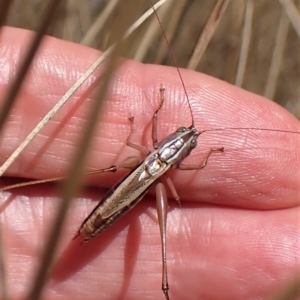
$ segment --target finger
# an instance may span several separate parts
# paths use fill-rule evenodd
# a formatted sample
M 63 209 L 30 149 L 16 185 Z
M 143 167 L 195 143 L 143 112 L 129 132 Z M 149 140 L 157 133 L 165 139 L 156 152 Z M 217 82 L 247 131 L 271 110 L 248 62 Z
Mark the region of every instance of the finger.
M 182 200 L 202 201 L 244 207 L 264 209 L 288 207 L 298 205 L 300 201 L 299 182 L 300 136 L 295 134 L 253 131 L 249 130 L 231 131 L 222 132 L 205 132 L 198 139 L 199 146 L 184 163 L 201 163 L 205 151 L 212 147 L 225 147 L 225 153 L 212 155 L 206 168 L 200 171 L 184 172 L 173 174 L 175 185 Z M 137 129 L 135 141 L 151 148 L 150 132 L 152 116 L 159 102 L 158 90 L 161 83 L 166 87 L 166 100 L 159 116 L 159 139 L 172 132 L 179 126 L 191 124 L 191 116 L 181 83 L 175 69 L 157 66 L 145 65 L 126 60 L 119 68 L 114 80 L 112 90 L 104 108 L 99 125 L 95 131 L 93 144 L 87 164 L 87 168 L 102 168 L 117 162 L 129 155 L 136 155 L 136 151 L 125 146 L 125 141 L 130 130 L 127 118 L 129 113 L 134 116 Z M 97 51 L 48 37 L 44 44 L 18 97 L 18 102 L 7 126 L 1 150 L 1 158 L 7 157 L 30 130 L 99 55 Z M 215 79 L 201 74 L 182 70 L 191 104 L 196 127 L 200 130 L 222 127 L 248 127 L 282 129 L 300 131 L 299 122 L 283 109 L 261 97 L 247 92 Z M 86 92 L 97 75 L 94 75 L 75 95 L 59 114 L 51 120 L 47 126 L 12 166 L 9 174 L 38 178 L 62 175 L 70 163 L 72 153 L 78 142 L 81 130 L 86 121 L 91 98 Z M 2 57 L 6 64 L 7 74 L 1 77 L 1 93 L 6 90 L 10 70 L 14 70 L 22 52 L 26 48 L 30 33 L 22 30 L 21 39 L 18 29 L 7 29 L 3 35 Z M 116 178 L 107 179 L 101 178 L 101 183 L 110 187 Z
M 170 298 L 175 299 L 224 299 L 224 295 L 229 299 L 240 299 L 265 298 L 291 279 L 299 267 L 299 208 L 269 211 L 241 210 L 211 206 L 190 206 L 186 205 L 185 209 L 173 208 L 168 215 L 167 246 Z M 74 201 L 61 240 L 60 249 L 55 261 L 56 265 L 43 294 L 44 298 L 95 299 L 101 295 L 101 299 L 141 299 L 141 293 L 147 293 L 149 299 L 164 299 L 161 290 L 161 249 L 158 223 L 151 217 L 155 214 L 155 202 L 146 200 L 141 203 L 98 237 L 83 245 L 71 240 L 81 221 L 95 205 L 82 196 Z M 51 197 L 52 190 L 45 190 L 48 194 L 47 202 L 32 194 L 24 193 L 22 201 L 15 202 L 6 210 L 4 238 L 5 251 L 9 273 L 11 298 L 20 298 L 30 287 L 43 246 L 58 202 L 56 198 Z M 94 199 L 102 194 L 98 191 L 87 195 Z

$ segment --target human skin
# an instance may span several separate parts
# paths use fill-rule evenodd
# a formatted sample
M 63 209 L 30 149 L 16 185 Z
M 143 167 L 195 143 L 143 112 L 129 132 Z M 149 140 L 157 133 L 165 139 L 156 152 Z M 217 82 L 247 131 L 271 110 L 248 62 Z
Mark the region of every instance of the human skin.
M 169 207 L 167 237 L 168 270 L 171 299 L 263 299 L 291 280 L 300 269 L 300 135 L 252 130 L 229 130 L 203 133 L 198 139 L 198 146 L 183 163 L 199 165 L 209 147 L 225 147 L 224 153 L 214 153 L 204 169 L 196 171 L 171 170 L 170 174 L 181 200 L 183 208 L 179 208 L 169 192 Z M 156 218 L 154 189 L 150 189 L 149 194 L 132 210 L 99 236 L 84 245 L 72 239 L 81 223 L 107 191 L 125 172 L 91 177 L 85 180 L 89 185 L 98 186 L 84 189 L 72 203 L 64 226 L 52 271 L 43 293 L 43 299 L 164 299 L 161 289 L 161 256 L 159 230 Z M 151 118 L 159 103 L 159 87 L 162 83 L 166 89 L 164 106 L 158 117 L 160 139 L 179 127 L 191 125 L 191 116 L 176 69 L 153 65 L 146 65 L 127 60 L 121 63 L 112 83 L 111 89 L 98 123 L 86 164 L 86 170 L 103 168 L 120 162 L 129 155 L 140 155 L 137 151 L 126 146 L 125 142 L 130 130 L 128 115 L 135 116 L 136 133 L 132 138 L 133 142 L 151 148 Z M 98 51 L 53 38 L 47 37 L 35 59 L 8 120 L 1 144 L 1 163 L 5 160 L 38 122 L 99 55 Z M 25 297 L 31 285 L 59 200 L 56 186 L 49 184 L 17 189 L 1 193 L 3 243 L 10 299 L 21 299 Z M 300 122 L 282 108 L 262 97 L 248 92 L 211 77 L 191 71 L 181 70 L 191 103 L 195 125 L 198 130 L 226 127 L 251 127 L 289 130 L 300 132 Z M 6 175 L 11 177 L 46 178 L 64 175 L 69 167 L 92 101 L 91 86 L 98 75 L 94 74 L 33 141 L 7 171 Z M 31 33 L 22 29 L 4 28 L 1 34 L 0 55 L 0 94 L 4 95 L 31 38 Z

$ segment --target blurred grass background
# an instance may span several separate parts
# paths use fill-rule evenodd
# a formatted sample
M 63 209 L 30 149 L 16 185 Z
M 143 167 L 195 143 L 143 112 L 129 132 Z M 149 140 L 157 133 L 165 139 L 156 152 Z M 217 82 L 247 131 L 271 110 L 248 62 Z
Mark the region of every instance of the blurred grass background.
M 240 86 L 254 93 L 266 96 L 283 106 L 300 119 L 300 88 L 299 84 L 300 72 L 300 28 L 297 34 L 297 24 L 292 24 L 289 16 L 290 10 L 299 17 L 300 0 L 224 0 L 222 6 L 226 1 L 228 4 L 213 35 L 203 55 L 195 68 L 196 70 Z M 63 39 L 87 45 L 105 51 L 110 44 L 118 19 L 127 12 L 121 9 L 120 0 L 62 0 L 57 19 L 53 23 L 48 34 Z M 204 28 L 216 5 L 219 0 L 177 0 L 165 5 L 163 9 L 159 11 L 160 17 L 180 67 L 187 67 L 198 40 L 203 32 Z M 139 28 L 130 39 L 131 49 L 129 57 L 144 62 L 171 65 L 175 65 L 171 57 L 156 19 L 152 18 L 149 22 Z M 45 4 L 43 0 L 16 0 L 12 2 L 6 25 L 35 30 L 38 24 L 36 16 Z M 150 1 L 146 0 L 141 2 L 135 8 L 136 19 L 151 5 Z M 241 77 L 238 73 L 238 68 L 243 62 L 245 67 Z M 250 42 L 248 47 L 242 49 L 243 40 Z M 246 54 L 242 63 L 241 55 Z
M 236 85 L 257 94 L 263 95 L 275 101 L 289 110 L 300 120 L 300 90 L 299 86 L 300 70 L 300 13 L 300 0 L 174 0 L 167 3 L 159 12 L 160 18 L 178 63 L 179 67 L 194 69 Z M 113 42 L 120 20 L 130 12 L 124 10 L 124 0 L 67 0 L 61 2 L 56 18 L 52 23 L 48 34 L 63 39 L 105 51 Z M 171 56 L 160 28 L 155 16 L 137 29 L 129 39 L 131 47 L 127 57 L 147 63 L 152 63 L 175 66 L 175 63 Z M 38 28 L 40 20 L 40 12 L 43 11 L 48 1 L 38 0 L 1 0 L 8 1 L 11 5 L 4 25 L 34 30 Z M 291 299 L 300 287 L 298 277 L 284 293 L 271 299 Z M 149 0 L 138 1 L 133 12 L 137 20 L 151 5 Z M 42 288 L 38 286 L 38 290 L 33 292 L 35 296 L 27 299 L 38 299 Z M 5 282 L 5 274 L 3 270 L 2 281 Z M 200 55 L 194 55 L 200 47 Z M 36 285 L 43 285 L 37 281 Z M 290 291 L 294 292 L 288 297 Z

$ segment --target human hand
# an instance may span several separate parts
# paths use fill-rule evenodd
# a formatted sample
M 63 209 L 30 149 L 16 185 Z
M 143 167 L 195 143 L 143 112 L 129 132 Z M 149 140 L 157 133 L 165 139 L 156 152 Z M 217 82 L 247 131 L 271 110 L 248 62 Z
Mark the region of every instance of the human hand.
M 209 147 L 225 147 L 225 152 L 211 155 L 207 168 L 197 171 L 171 171 L 176 189 L 181 198 L 182 209 L 170 198 L 170 211 L 168 215 L 167 245 L 170 299 L 251 299 L 264 298 L 291 278 L 299 269 L 300 185 L 300 136 L 295 134 L 264 132 L 252 130 L 208 132 L 199 137 L 198 146 L 184 163 L 198 163 Z M 102 234 L 81 247 L 71 240 L 81 223 L 105 193 L 106 188 L 85 190 L 72 204 L 63 232 L 56 260 L 56 271 L 44 291 L 44 299 L 142 299 L 165 299 L 161 291 L 161 250 L 158 225 L 150 216 L 156 213 L 153 190 L 131 211 Z M 114 80 L 112 91 L 105 105 L 87 162 L 87 169 L 108 167 L 137 152 L 125 146 L 125 141 L 130 129 L 127 118 L 129 113 L 134 116 L 137 129 L 134 141 L 151 148 L 150 129 L 152 115 L 157 106 L 159 85 L 163 84 L 166 89 L 164 106 L 159 117 L 159 139 L 181 126 L 191 125 L 191 117 L 176 69 L 125 61 L 120 67 Z M 55 103 L 98 56 L 98 51 L 47 37 L 18 96 L 18 101 L 6 126 L 1 149 L 1 160 L 8 156 Z M 59 199 L 52 184 L 18 189 L 2 193 L 3 242 L 10 295 L 14 298 L 23 297 L 30 287 Z M 248 127 L 292 130 L 300 132 L 300 123 L 283 109 L 263 98 L 202 74 L 181 70 L 190 97 L 196 129 L 200 130 L 223 127 Z M 21 155 L 6 174 L 17 177 L 47 178 L 64 174 L 68 167 L 80 133 L 88 115 L 91 96 L 86 92 L 97 75 L 93 75 Z M 30 38 L 30 32 L 6 27 L 2 34 L 0 88 L 3 95 Z M 109 187 L 122 175 L 112 174 L 86 179 L 91 184 Z M 76 244 L 69 257 L 64 252 L 72 243 Z

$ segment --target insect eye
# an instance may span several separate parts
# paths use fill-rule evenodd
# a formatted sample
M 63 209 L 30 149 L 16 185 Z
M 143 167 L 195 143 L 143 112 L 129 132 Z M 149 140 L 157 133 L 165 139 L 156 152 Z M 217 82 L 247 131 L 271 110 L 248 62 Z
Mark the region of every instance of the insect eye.
M 186 127 L 182 126 L 183 127 L 179 127 L 177 130 L 177 132 L 184 132 L 188 129 Z
M 190 147 L 192 149 L 196 148 L 197 144 L 197 140 L 193 139 L 191 142 Z

